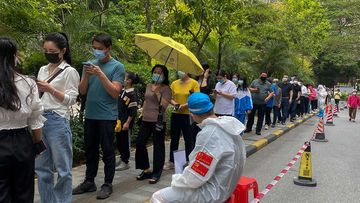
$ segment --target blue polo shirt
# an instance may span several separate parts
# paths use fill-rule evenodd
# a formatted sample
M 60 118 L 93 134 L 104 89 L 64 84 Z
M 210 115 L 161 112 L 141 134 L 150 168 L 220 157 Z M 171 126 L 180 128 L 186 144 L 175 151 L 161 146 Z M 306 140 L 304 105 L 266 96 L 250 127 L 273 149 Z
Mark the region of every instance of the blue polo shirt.
M 87 97 L 85 111 L 85 119 L 102 120 L 116 120 L 118 116 L 117 102 L 118 98 L 112 98 L 106 91 L 103 85 L 98 76 L 92 75 L 89 79 L 89 84 L 87 93 Z M 118 61 L 113 58 L 106 63 L 102 63 L 98 60 L 91 61 L 93 64 L 99 66 L 106 76 L 110 81 L 117 81 L 121 83 L 125 82 L 124 81 L 125 73 L 124 65 Z

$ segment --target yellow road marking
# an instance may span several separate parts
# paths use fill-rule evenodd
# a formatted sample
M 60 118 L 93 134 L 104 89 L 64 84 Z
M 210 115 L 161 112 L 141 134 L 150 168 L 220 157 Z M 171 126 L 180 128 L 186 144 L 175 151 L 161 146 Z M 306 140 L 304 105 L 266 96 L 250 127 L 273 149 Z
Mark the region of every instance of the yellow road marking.
M 271 134 L 273 134 L 278 137 L 279 137 L 285 132 L 282 130 L 276 130 Z
M 257 150 L 258 150 L 262 148 L 267 145 L 268 142 L 267 139 L 261 139 L 257 141 L 251 144 L 257 148 Z
M 295 124 L 291 124 L 287 125 L 287 127 L 291 129 L 295 127 Z

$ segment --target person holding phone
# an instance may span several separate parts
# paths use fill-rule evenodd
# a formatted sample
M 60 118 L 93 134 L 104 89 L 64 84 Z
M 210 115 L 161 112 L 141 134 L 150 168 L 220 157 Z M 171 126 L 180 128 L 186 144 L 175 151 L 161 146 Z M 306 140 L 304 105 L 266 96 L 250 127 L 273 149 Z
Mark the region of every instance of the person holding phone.
M 110 35 L 104 34 L 99 34 L 94 37 L 92 41 L 93 54 L 96 59 L 91 61 L 83 67 L 83 72 L 80 84 L 79 89 L 81 95 L 86 95 L 85 119 L 84 128 L 84 134 L 86 161 L 86 171 L 85 180 L 72 190 L 74 195 L 81 194 L 88 192 L 95 192 L 97 188 L 94 181 L 97 174 L 100 155 L 99 148 L 100 144 L 103 154 L 104 170 L 105 174 L 104 183 L 101 187 L 101 189 L 97 194 L 97 199 L 105 199 L 111 196 L 112 190 L 112 184 L 115 172 L 115 151 L 113 141 L 114 141 L 116 121 L 118 117 L 118 98 L 124 82 L 125 72 L 124 65 L 113 58 L 111 54 L 112 44 L 112 39 Z
M 33 202 L 34 198 L 34 176 L 35 154 L 34 147 L 41 143 L 42 129 L 45 119 L 42 115 L 43 110 L 43 106 L 39 98 L 38 89 L 34 80 L 19 73 L 17 67 L 17 44 L 9 38 L 0 37 L 0 130 L 0 202 Z M 32 136 L 30 135 L 29 128 L 32 132 Z
M 237 88 L 235 84 L 231 81 L 227 79 L 227 74 L 224 70 L 220 70 L 218 74 L 217 75 L 217 80 L 218 82 L 215 87 L 214 91 L 214 95 L 216 99 L 214 109 L 215 114 L 218 116 L 232 116 L 234 111 L 234 103 L 233 101 L 237 94 Z
M 139 181 L 149 179 L 149 184 L 154 184 L 159 181 L 162 173 L 165 160 L 165 143 L 166 121 L 166 110 L 171 101 L 171 90 L 169 86 L 169 72 L 165 65 L 155 65 L 151 71 L 152 79 L 152 83 L 147 85 L 144 97 L 144 101 L 142 113 L 142 119 L 139 132 L 137 137 L 135 157 L 136 169 L 140 169 L 143 171 L 135 178 Z M 153 136 L 153 144 L 154 148 L 153 155 L 153 168 L 151 171 L 147 148 L 148 140 L 151 135 Z
M 78 94 L 78 87 L 80 80 L 79 74 L 71 65 L 71 59 L 69 43 L 67 36 L 63 33 L 54 32 L 45 36 L 43 43 L 44 54 L 49 63 L 39 69 L 37 81 L 37 85 L 40 91 L 41 99 L 44 105 L 44 111 L 43 116 L 47 119 L 43 129 L 43 141 L 48 148 L 36 160 L 35 171 L 38 177 L 38 183 L 40 198 L 42 203 L 53 202 L 70 203 L 72 199 L 72 165 L 73 161 L 72 144 L 72 135 L 70 127 L 70 107 L 75 104 Z M 54 166 L 59 175 L 56 182 L 54 184 Z

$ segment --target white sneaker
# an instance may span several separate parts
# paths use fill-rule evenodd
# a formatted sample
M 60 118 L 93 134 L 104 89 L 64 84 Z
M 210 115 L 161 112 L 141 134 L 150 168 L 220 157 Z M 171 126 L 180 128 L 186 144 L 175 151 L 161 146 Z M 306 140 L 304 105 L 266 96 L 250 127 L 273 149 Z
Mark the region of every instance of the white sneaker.
M 169 170 L 174 169 L 174 163 L 169 161 L 170 162 L 165 163 L 164 167 L 162 168 L 165 170 Z
M 126 170 L 130 168 L 129 164 L 124 163 L 126 162 L 120 161 L 116 164 L 116 166 L 115 170 L 117 171 L 121 171 Z
M 269 125 L 266 124 L 265 126 L 265 130 L 268 130 L 269 129 Z

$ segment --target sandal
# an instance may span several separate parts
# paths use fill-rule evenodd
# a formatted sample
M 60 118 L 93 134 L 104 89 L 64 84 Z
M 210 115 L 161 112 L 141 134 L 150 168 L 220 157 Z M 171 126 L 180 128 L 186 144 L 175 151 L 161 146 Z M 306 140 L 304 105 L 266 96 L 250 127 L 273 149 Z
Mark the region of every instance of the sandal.
M 153 177 L 149 180 L 149 184 L 156 184 L 160 179 L 161 178 Z
M 141 174 L 136 177 L 137 180 L 143 180 L 152 178 L 152 174 L 153 173 L 149 172 L 142 171 Z

